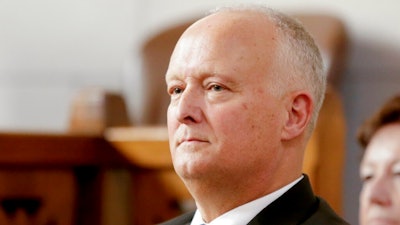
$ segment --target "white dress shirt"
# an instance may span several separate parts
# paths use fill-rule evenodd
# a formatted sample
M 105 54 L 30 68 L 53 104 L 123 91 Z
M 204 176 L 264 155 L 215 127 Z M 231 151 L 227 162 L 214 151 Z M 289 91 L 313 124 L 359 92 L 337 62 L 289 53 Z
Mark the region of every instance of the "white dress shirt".
M 235 208 L 229 211 L 218 217 L 209 223 L 204 222 L 200 213 L 199 210 L 196 210 L 194 217 L 190 225 L 203 225 L 201 224 L 208 225 L 244 225 L 251 221 L 258 213 L 282 195 L 303 178 L 303 175 L 301 177 L 274 192 Z

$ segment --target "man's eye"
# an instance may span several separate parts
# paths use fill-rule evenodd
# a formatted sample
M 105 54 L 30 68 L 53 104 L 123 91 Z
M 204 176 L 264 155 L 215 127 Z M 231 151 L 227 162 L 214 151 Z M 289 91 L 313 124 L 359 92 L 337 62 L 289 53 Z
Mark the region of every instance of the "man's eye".
M 177 94 L 181 94 L 183 90 L 181 88 L 177 87 L 176 87 L 174 89 L 173 87 L 171 94 L 176 95 Z
M 220 91 L 224 90 L 224 87 L 220 86 L 221 85 L 213 84 L 215 85 L 211 85 L 210 90 L 217 91 L 217 92 Z

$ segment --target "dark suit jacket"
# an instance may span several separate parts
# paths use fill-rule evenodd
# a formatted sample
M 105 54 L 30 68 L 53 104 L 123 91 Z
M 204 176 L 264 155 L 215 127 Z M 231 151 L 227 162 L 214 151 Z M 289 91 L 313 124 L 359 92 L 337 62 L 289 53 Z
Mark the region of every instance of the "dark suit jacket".
M 265 208 L 250 221 L 247 225 L 264 225 L 268 224 L 277 225 L 345 225 L 349 224 L 339 217 L 324 200 L 314 195 L 308 178 L 305 174 L 304 178 L 285 193 Z M 195 212 L 190 212 L 169 221 L 165 222 L 159 225 L 189 225 L 193 217 Z

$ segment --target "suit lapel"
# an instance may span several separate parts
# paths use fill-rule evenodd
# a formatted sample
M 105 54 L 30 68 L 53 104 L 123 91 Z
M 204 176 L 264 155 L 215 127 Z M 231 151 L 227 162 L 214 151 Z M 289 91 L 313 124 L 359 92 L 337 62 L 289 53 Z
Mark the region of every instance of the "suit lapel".
M 315 212 L 318 206 L 318 201 L 313 193 L 307 176 L 305 174 L 304 178 L 280 197 L 268 206 L 262 210 L 259 214 L 248 223 L 248 225 L 275 224 L 284 225 L 293 224 L 297 224 L 305 220 L 314 212 Z

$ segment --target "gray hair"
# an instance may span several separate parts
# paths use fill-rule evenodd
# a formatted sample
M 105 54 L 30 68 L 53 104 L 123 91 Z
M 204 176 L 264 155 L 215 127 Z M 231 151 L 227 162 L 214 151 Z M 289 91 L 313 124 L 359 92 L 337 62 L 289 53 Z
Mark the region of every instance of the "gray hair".
M 317 120 L 319 111 L 322 105 L 325 95 L 327 79 L 323 64 L 322 58 L 319 50 L 312 37 L 305 29 L 299 21 L 285 14 L 262 5 L 237 5 L 239 6 L 217 8 L 209 12 L 212 14 L 223 11 L 253 11 L 264 15 L 275 24 L 278 36 L 278 49 L 274 64 L 277 79 L 276 83 L 272 84 L 272 92 L 278 95 L 284 95 L 283 91 L 288 91 L 288 83 L 298 89 L 306 89 L 310 90 L 315 103 L 309 127 L 309 132 L 313 129 Z M 287 68 L 282 75 L 282 68 Z

